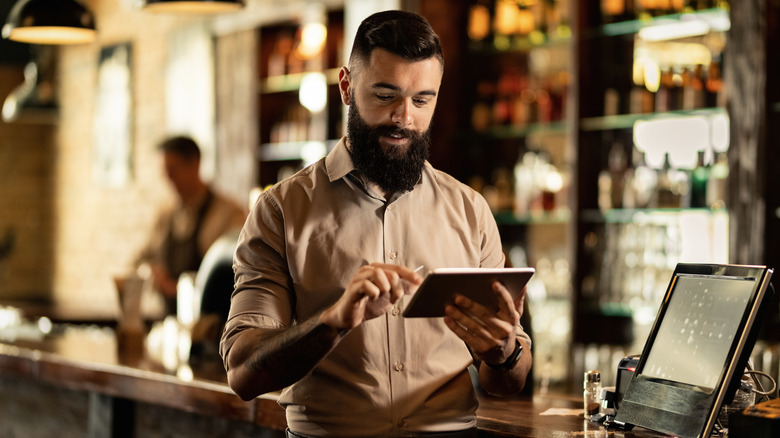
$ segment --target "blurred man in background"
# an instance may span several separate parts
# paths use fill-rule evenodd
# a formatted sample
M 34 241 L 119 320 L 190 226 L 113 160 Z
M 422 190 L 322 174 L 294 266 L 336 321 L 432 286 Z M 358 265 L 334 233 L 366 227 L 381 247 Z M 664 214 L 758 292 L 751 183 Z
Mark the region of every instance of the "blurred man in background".
M 178 136 L 163 141 L 159 148 L 163 155 L 165 173 L 175 191 L 177 198 L 175 205 L 160 212 L 156 225 L 149 241 L 138 258 L 138 265 L 145 263 L 150 266 L 154 286 L 165 298 L 168 314 L 176 314 L 177 279 L 184 272 L 197 271 L 205 254 L 209 248 L 219 237 L 232 230 L 239 229 L 243 226 L 247 213 L 245 209 L 233 200 L 217 192 L 207 185 L 199 176 L 201 151 L 195 141 L 188 137 Z

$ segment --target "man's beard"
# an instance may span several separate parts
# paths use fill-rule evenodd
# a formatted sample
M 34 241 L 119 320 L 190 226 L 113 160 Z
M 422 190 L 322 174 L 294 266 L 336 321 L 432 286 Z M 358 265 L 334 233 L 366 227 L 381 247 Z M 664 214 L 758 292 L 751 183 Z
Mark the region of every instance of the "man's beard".
M 429 153 L 430 137 L 430 127 L 423 133 L 394 126 L 381 126 L 371 127 L 363 120 L 354 101 L 348 109 L 347 134 L 350 146 L 350 153 L 353 163 L 363 176 L 386 192 L 391 193 L 411 190 L 420 179 L 424 165 Z M 388 136 L 399 133 L 409 139 L 408 147 L 403 154 L 392 146 L 387 151 L 383 150 L 379 140 L 380 136 Z

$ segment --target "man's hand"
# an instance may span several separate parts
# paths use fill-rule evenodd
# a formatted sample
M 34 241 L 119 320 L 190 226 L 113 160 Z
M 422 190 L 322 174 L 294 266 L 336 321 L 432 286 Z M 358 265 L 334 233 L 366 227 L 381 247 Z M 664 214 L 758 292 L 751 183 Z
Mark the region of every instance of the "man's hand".
M 375 318 L 384 314 L 388 311 L 406 294 L 410 294 L 421 284 L 423 279 L 419 274 L 404 266 L 378 263 L 374 263 L 361 267 L 352 278 L 341 298 L 332 306 L 324 311 L 319 321 L 340 330 L 348 330 L 356 327 L 364 321 Z M 405 287 L 404 282 L 408 283 L 410 287 Z
M 454 305 L 447 306 L 444 321 L 451 330 L 467 344 L 477 359 L 482 360 L 478 371 L 480 383 L 483 389 L 494 395 L 509 395 L 518 393 L 524 386 L 532 365 L 532 357 L 529 347 L 521 338 L 517 337 L 518 325 L 523 312 L 525 288 L 514 302 L 503 284 L 497 281 L 492 284 L 499 303 L 499 310 L 494 312 L 460 295 L 456 296 Z M 524 350 L 518 361 L 512 369 L 506 370 L 493 369 L 485 364 L 499 365 L 504 363 L 514 352 L 516 338 Z
M 172 278 L 166 268 L 161 265 L 152 265 L 151 268 L 153 284 L 155 288 L 165 296 L 169 298 L 175 298 L 177 295 L 177 279 Z
M 504 362 L 514 350 L 518 324 L 523 311 L 525 289 L 514 302 L 508 291 L 500 282 L 496 281 L 493 285 L 493 290 L 498 300 L 499 306 L 498 312 L 494 312 L 479 304 L 461 295 L 457 295 L 454 305 L 447 306 L 444 321 L 451 330 L 468 345 L 477 358 L 492 364 L 499 364 Z

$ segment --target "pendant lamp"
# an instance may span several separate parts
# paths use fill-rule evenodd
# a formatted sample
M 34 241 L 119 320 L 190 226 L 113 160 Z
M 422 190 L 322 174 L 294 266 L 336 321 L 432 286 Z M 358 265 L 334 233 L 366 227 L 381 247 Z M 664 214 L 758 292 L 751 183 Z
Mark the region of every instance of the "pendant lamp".
M 145 11 L 159 13 L 188 14 L 214 14 L 239 11 L 244 5 L 244 0 L 145 0 L 143 10 Z
M 16 41 L 34 44 L 78 44 L 92 42 L 96 37 L 95 22 L 93 14 L 82 5 L 74 0 L 18 0 L 9 13 L 8 18 L 2 29 L 2 37 Z

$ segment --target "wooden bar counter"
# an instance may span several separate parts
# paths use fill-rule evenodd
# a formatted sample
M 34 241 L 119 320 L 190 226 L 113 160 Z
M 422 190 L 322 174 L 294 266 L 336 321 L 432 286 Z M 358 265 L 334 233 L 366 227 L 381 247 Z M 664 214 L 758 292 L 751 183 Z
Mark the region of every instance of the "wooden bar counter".
M 175 370 L 167 370 L 158 362 L 145 357 L 127 358 L 117 353 L 117 342 L 113 331 L 105 328 L 75 326 L 57 331 L 39 340 L 0 340 L 0 436 L 117 437 L 167 437 L 172 436 L 203 437 L 282 437 L 285 426 L 284 413 L 273 394 L 262 396 L 250 402 L 242 402 L 227 386 L 223 370 L 220 363 L 204 363 L 198 366 L 181 365 Z M 638 428 L 630 432 L 610 432 L 571 413 L 581 405 L 577 398 L 553 397 L 526 399 L 498 399 L 481 395 L 478 417 L 480 436 L 559 438 L 564 437 L 616 437 L 639 438 L 664 436 Z

